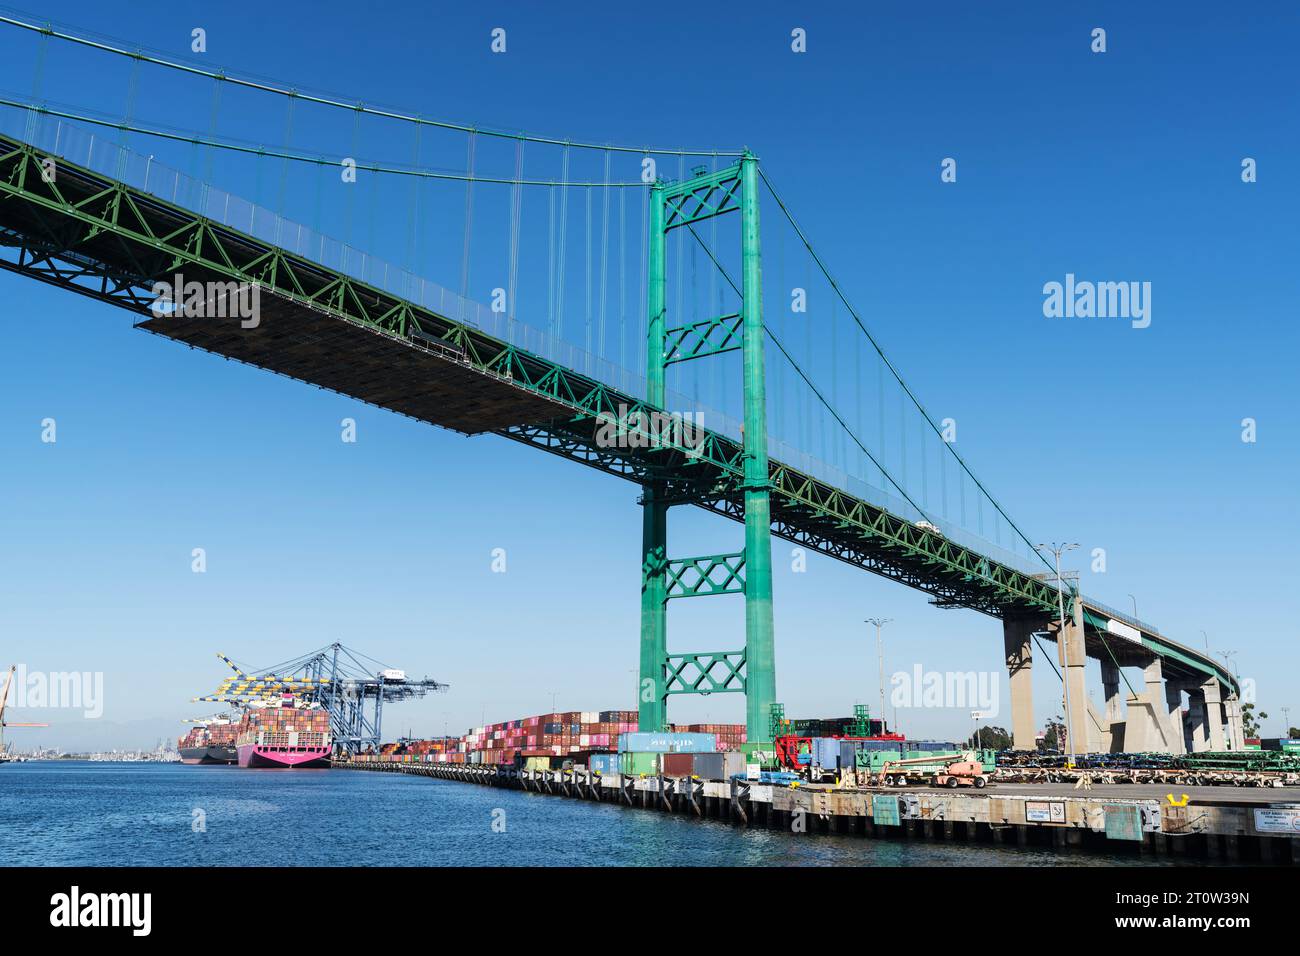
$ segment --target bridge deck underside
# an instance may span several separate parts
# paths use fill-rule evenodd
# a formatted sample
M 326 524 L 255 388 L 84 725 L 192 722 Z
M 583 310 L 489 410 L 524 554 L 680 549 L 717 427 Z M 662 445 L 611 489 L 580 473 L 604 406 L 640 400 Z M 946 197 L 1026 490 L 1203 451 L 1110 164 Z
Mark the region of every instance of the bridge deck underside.
M 453 349 L 426 348 L 275 296 L 263 295 L 257 328 L 241 328 L 238 320 L 164 317 L 139 322 L 140 328 L 217 354 L 299 379 L 423 421 L 467 434 L 478 434 L 553 418 L 566 413 L 565 407 L 463 363 Z

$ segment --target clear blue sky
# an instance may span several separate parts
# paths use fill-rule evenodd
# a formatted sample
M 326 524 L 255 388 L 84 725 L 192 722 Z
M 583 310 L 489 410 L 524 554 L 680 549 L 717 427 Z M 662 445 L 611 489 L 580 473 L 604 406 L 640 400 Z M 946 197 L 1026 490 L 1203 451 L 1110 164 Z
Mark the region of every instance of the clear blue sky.
M 897 364 L 935 416 L 958 419 L 961 451 L 1033 540 L 1070 540 L 1108 552 L 1105 575 L 1075 556 L 1086 592 L 1139 615 L 1185 643 L 1231 650 L 1281 733 L 1280 708 L 1300 702 L 1289 595 L 1297 534 L 1296 233 L 1300 143 L 1295 115 L 1300 14 L 1248 15 L 1213 4 L 1180 6 L 1176 16 L 1109 2 L 1069 11 L 1026 2 L 997 13 L 967 5 L 821 5 L 811 14 L 777 3 L 620 12 L 607 6 L 498 4 L 388 6 L 377 16 L 349 3 L 225 10 L 198 3 L 73 4 L 59 7 L 59 25 L 130 40 L 170 56 L 432 116 L 583 140 L 754 148 Z M 149 743 L 205 709 L 187 701 L 224 676 L 213 651 L 268 665 L 337 639 L 387 662 L 452 683 L 451 694 L 389 712 L 388 730 L 428 733 L 558 709 L 632 707 L 637 646 L 639 514 L 636 487 L 493 437 L 467 439 L 132 330 L 130 314 L 0 273 L 5 329 L 0 380 L 0 659 L 44 671 L 104 671 L 106 715 L 97 723 L 30 709 L 15 719 L 51 720 L 51 731 L 11 732 L 20 744 Z M 888 616 L 886 670 L 1001 670 L 1001 625 L 974 612 L 934 610 L 919 593 L 813 555 L 804 574 L 791 574 L 788 545 L 776 543 L 778 697 L 793 714 L 840 712 L 876 699 L 876 655 L 862 618 Z M 461 190 L 413 232 L 402 183 L 377 218 L 314 202 L 307 180 L 216 160 L 221 186 L 311 220 L 454 288 L 459 280 Z M 1152 324 L 1044 318 L 1042 285 L 1065 277 L 1152 282 Z M 103 57 L 51 45 L 42 83 L 45 97 L 121 115 L 130 70 Z M 169 127 L 208 131 L 212 87 L 143 72 L 134 115 Z M 740 599 L 673 602 L 669 646 L 677 651 L 742 646 Z M 285 103 L 232 96 L 221 113 L 222 134 L 282 145 Z M 740 527 L 700 514 L 673 515 L 673 550 L 681 555 L 738 549 Z M 0 90 L 16 99 L 31 95 L 34 36 L 4 26 Z M 966 732 L 969 708 L 899 711 L 903 729 L 926 737 Z M 674 720 L 743 720 L 742 698 L 673 699 Z M 306 141 L 326 120 L 301 114 L 292 142 L 336 156 L 354 152 L 347 120 L 334 119 L 335 140 Z M 378 159 L 410 162 L 410 139 L 359 132 Z M 194 153 L 135 137 L 129 145 L 189 170 Z M 1039 718 L 1051 713 L 1059 682 L 1042 666 L 1035 677 Z M 342 417 L 358 420 L 359 442 L 339 442 Z M 489 52 L 490 29 L 507 29 L 507 54 Z M 190 573 L 191 548 L 207 549 L 209 572 Z M 39 442 L 43 418 L 58 419 L 58 444 Z M 207 30 L 208 53 L 190 54 L 192 28 Z M 491 574 L 491 550 L 506 548 L 509 572 Z M 807 29 L 807 54 L 790 52 L 792 28 Z M 958 160 L 958 182 L 939 182 L 944 157 Z M 1242 158 L 1258 160 L 1258 183 L 1241 182 Z M 1107 53 L 1090 52 L 1092 28 L 1107 29 Z M 1258 420 L 1258 442 L 1240 441 L 1244 417 Z M 465 162 L 449 153 L 421 160 L 449 169 Z M 482 270 L 496 269 L 491 251 L 474 253 Z

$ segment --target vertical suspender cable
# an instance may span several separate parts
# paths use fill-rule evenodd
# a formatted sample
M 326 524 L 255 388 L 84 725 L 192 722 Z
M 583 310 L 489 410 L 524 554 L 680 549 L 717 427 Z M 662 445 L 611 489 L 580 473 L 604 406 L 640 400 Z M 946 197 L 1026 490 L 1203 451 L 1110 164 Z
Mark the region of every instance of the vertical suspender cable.
M 877 408 L 879 442 L 878 451 L 878 460 L 884 463 L 887 459 L 884 372 L 884 364 L 877 360 L 878 385 Z M 886 475 L 882 466 L 880 470 L 881 489 L 886 488 Z
M 946 475 L 947 467 L 946 462 L 948 457 L 941 448 L 938 456 L 939 462 L 939 472 L 941 505 L 939 511 L 945 519 L 949 519 L 949 502 L 947 496 L 947 479 Z
M 281 160 L 281 170 L 277 201 L 277 214 L 283 220 L 285 195 L 288 173 L 289 160 L 286 158 Z M 286 120 L 284 146 L 286 152 L 292 147 L 292 141 L 296 96 L 290 95 L 286 110 Z M 277 245 L 283 245 L 282 237 L 277 237 Z
M 562 180 L 560 198 L 560 213 L 557 260 L 557 276 L 558 284 L 556 317 L 557 339 L 562 338 L 564 330 L 565 309 L 567 235 L 567 219 L 568 191 L 567 183 L 569 172 L 569 150 L 567 145 L 563 152 L 562 165 Z
M 908 474 L 906 408 L 903 392 L 899 389 L 899 431 L 900 453 L 900 478 L 904 489 L 910 489 Z
M 406 264 L 408 272 L 415 274 L 417 270 L 416 246 L 419 224 L 420 178 L 413 177 L 410 189 L 410 196 L 408 208 L 408 228 L 407 259 Z M 422 138 L 422 126 L 417 125 L 414 142 L 413 157 L 413 162 L 416 167 L 420 166 Z
M 548 206 L 548 245 L 547 308 L 547 330 L 553 341 L 556 330 L 556 296 L 557 292 L 556 269 L 556 253 L 555 244 L 556 228 L 555 215 L 556 211 L 555 192 L 556 187 L 553 185 L 547 188 Z
M 926 434 L 918 421 L 918 449 L 920 453 L 921 495 L 922 506 L 928 511 L 929 507 L 928 494 L 928 460 Z
M 43 83 L 44 66 L 49 42 L 49 34 L 42 32 L 39 37 L 35 66 L 33 70 L 32 103 L 41 103 L 41 91 Z M 41 116 L 35 108 L 27 110 L 25 138 L 28 143 L 35 142 L 37 125 Z
M 800 446 L 811 454 L 815 451 L 811 438 L 813 398 L 807 387 L 801 389 L 802 418 L 806 424 L 799 442 Z M 806 310 L 803 314 L 803 321 L 805 336 L 805 351 L 803 361 L 809 368 L 813 368 L 812 360 L 814 351 L 811 313 Z M 811 295 L 811 263 L 806 261 L 805 296 Z M 811 308 L 811 303 L 806 304 Z
M 463 323 L 467 313 L 471 268 L 473 205 L 473 180 L 475 164 L 476 133 L 471 131 L 468 137 L 467 150 L 467 169 L 466 192 L 460 296 L 460 311 L 459 318 Z
M 861 434 L 866 435 L 866 418 L 863 394 L 864 351 L 859 348 L 854 350 L 855 359 L 854 378 L 855 383 L 856 429 Z M 868 480 L 867 465 L 864 454 L 860 452 L 858 458 L 858 474 L 864 481 Z
M 602 222 L 598 306 L 598 346 L 597 353 L 600 358 L 605 359 L 606 313 L 606 301 L 608 266 L 609 208 L 610 154 L 607 150 L 604 156 L 604 180 L 607 186 L 602 192 Z
M 133 121 L 138 85 L 138 80 L 141 62 L 138 57 L 132 60 L 123 129 L 119 131 L 118 144 L 120 148 L 118 153 L 117 176 L 119 180 L 124 178 L 127 160 L 127 150 L 130 136 L 124 127 Z
M 626 264 L 625 260 L 626 248 L 626 219 L 625 200 L 626 190 L 619 189 L 618 193 L 619 201 L 619 227 L 618 231 L 619 247 L 619 320 L 620 324 L 618 362 L 620 369 L 626 369 L 628 365 L 625 355 L 626 323 Z M 627 388 L 627 383 L 620 383 L 620 387 Z
M 355 181 L 345 184 L 352 188 L 346 188 L 344 235 L 344 242 L 350 246 L 352 239 L 353 212 L 355 203 L 355 187 L 359 184 Z M 350 158 L 355 162 L 357 158 L 359 130 L 359 121 L 361 114 L 361 104 L 358 104 L 353 116 L 353 125 Z
M 831 337 L 831 351 L 830 355 L 831 367 L 831 401 L 834 406 L 839 407 L 838 382 L 838 367 L 839 363 L 838 356 L 837 312 L 835 302 L 832 297 L 830 315 Z M 840 456 L 841 441 L 837 441 L 833 447 L 828 450 L 828 456 L 831 460 L 830 463 L 839 467 L 842 463 Z M 840 436 L 842 440 L 843 434 L 841 429 Z
M 585 307 L 584 350 L 588 360 L 593 352 L 593 297 L 592 234 L 592 189 L 588 185 L 584 190 L 584 215 L 585 229 L 584 233 L 585 265 L 584 277 Z
M 521 139 L 516 145 L 515 183 L 512 187 L 512 211 L 510 223 L 510 243 L 509 274 L 506 309 L 507 323 L 507 341 L 513 341 L 514 323 L 518 313 L 516 298 L 518 294 L 518 279 L 520 252 L 520 239 L 522 223 L 523 191 L 522 182 L 524 165 L 524 143 Z
M 221 88 L 224 84 L 219 74 L 212 82 L 212 108 L 208 115 L 208 139 L 213 140 L 217 138 L 217 115 L 221 110 Z M 203 189 L 207 190 L 212 181 L 212 161 L 217 152 L 217 147 L 209 146 L 203 157 Z M 316 177 L 317 188 L 316 193 L 316 230 L 320 233 L 320 177 Z M 200 215 L 207 215 L 208 211 L 200 206 L 199 211 Z

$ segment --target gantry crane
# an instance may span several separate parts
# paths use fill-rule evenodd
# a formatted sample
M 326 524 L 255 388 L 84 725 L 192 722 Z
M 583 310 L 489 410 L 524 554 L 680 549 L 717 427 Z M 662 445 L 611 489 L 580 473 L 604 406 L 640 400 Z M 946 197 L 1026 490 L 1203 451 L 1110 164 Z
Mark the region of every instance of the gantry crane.
M 7 753 L 7 746 L 4 740 L 3 731 L 5 727 L 48 727 L 48 723 L 24 722 L 7 722 L 4 717 L 9 690 L 17 666 L 11 665 L 5 679 L 3 691 L 0 691 L 0 761 L 4 760 Z
M 381 722 L 384 703 L 422 697 L 431 692 L 445 692 L 449 685 L 429 678 L 408 679 L 405 672 L 391 667 L 338 643 L 334 643 L 304 656 L 250 673 L 222 653 L 216 655 L 236 673 L 221 682 L 214 694 L 195 698 L 195 702 L 219 702 L 238 707 L 264 706 L 286 696 L 309 703 L 316 703 L 328 712 L 335 749 L 355 753 L 367 746 L 377 751 L 381 742 Z

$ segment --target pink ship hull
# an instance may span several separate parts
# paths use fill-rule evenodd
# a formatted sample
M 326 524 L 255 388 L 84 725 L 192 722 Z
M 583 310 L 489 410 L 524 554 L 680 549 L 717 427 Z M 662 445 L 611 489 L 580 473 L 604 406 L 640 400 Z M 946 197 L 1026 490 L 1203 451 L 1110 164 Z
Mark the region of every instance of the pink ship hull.
M 314 748 L 304 748 L 291 750 L 247 744 L 240 744 L 238 748 L 238 766 L 252 768 L 312 768 L 329 766 L 330 751 L 328 747 Z

